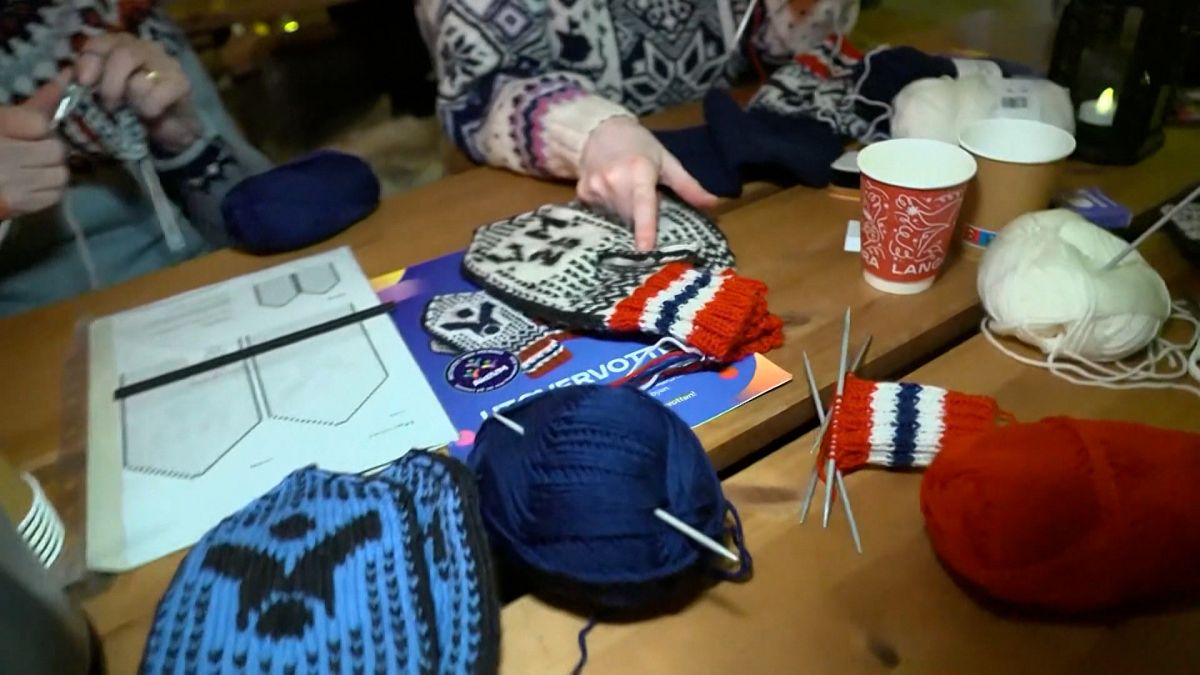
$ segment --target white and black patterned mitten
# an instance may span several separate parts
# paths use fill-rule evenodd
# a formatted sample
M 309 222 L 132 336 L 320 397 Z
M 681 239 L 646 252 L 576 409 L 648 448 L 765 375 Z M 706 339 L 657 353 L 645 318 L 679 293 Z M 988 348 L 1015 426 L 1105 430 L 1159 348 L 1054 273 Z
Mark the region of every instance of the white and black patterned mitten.
M 637 252 L 630 226 L 579 204 L 551 205 L 479 228 L 464 257 L 464 274 L 495 296 L 530 316 L 573 329 L 612 333 L 669 336 L 697 348 L 713 359 L 728 362 L 782 345 L 782 322 L 766 310 L 766 284 L 739 276 L 733 270 L 734 260 L 724 236 L 706 216 L 665 195 L 660 201 L 657 251 Z
M 514 353 L 520 362 L 522 370 L 532 377 L 540 377 L 568 360 L 571 354 L 556 338 L 556 332 L 533 320 L 482 291 L 443 294 L 433 297 L 426 308 L 423 319 L 424 328 L 436 341 L 452 347 L 459 353 L 485 349 L 498 349 Z

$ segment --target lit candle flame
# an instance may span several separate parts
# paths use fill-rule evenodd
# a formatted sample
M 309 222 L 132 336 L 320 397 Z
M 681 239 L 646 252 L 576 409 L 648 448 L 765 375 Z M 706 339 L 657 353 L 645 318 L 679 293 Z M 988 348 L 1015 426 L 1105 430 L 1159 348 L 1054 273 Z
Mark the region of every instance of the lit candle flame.
M 1113 109 L 1115 93 L 1113 87 L 1108 87 L 1100 95 L 1095 104 L 1096 111 L 1102 114 L 1108 113 Z

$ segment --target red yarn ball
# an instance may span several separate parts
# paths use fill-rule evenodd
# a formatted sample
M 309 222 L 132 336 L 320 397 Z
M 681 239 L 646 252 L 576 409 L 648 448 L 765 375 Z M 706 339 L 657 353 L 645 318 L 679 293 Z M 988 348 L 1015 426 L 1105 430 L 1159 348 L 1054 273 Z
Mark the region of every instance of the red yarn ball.
M 1004 426 L 971 444 L 942 450 L 926 472 L 921 487 L 921 505 L 932 546 L 946 566 L 970 584 L 999 600 L 1066 613 L 1103 609 L 1135 601 L 1200 591 L 1200 435 L 1120 422 L 1049 418 L 1036 423 Z

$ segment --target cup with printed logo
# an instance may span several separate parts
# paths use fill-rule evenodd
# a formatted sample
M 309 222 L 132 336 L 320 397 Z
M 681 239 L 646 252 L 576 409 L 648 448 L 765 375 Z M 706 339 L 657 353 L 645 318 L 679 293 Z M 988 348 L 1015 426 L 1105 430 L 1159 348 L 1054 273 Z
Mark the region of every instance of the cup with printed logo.
M 913 294 L 922 292 L 933 284 L 947 257 L 968 183 L 976 173 L 976 162 L 970 154 L 957 146 L 937 140 L 906 138 L 873 143 L 859 152 L 858 163 L 862 175 L 861 196 L 863 215 L 861 226 L 861 256 L 864 280 L 875 289 L 894 294 Z

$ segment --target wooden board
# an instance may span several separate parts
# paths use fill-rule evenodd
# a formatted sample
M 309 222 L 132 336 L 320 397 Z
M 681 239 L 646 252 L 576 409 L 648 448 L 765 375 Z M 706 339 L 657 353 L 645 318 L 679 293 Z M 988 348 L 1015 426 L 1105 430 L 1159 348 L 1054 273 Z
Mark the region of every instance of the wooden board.
M 866 469 L 845 478 L 863 538 L 865 555 L 855 555 L 842 510 L 836 508 L 829 530 L 821 530 L 818 517 L 801 526 L 798 521 L 799 505 L 812 462 L 810 433 L 725 481 L 725 494 L 739 509 L 755 564 L 754 578 L 745 584 L 720 583 L 679 614 L 631 624 L 601 624 L 590 633 L 588 675 L 611 673 L 850 673 L 997 673 L 1192 673 L 1200 662 L 1200 610 L 1161 612 L 1100 623 L 1035 621 L 992 613 L 968 597 L 941 568 L 926 538 L 918 504 L 919 474 Z M 1040 370 L 1008 361 L 979 335 L 904 379 L 994 396 L 1002 407 L 1029 421 L 1052 415 L 1128 420 L 1200 432 L 1200 399 L 1180 392 L 1123 392 L 1073 386 Z M 579 657 L 576 635 L 586 619 L 554 608 L 527 596 L 509 605 L 503 612 L 502 672 L 526 674 L 569 672 Z

